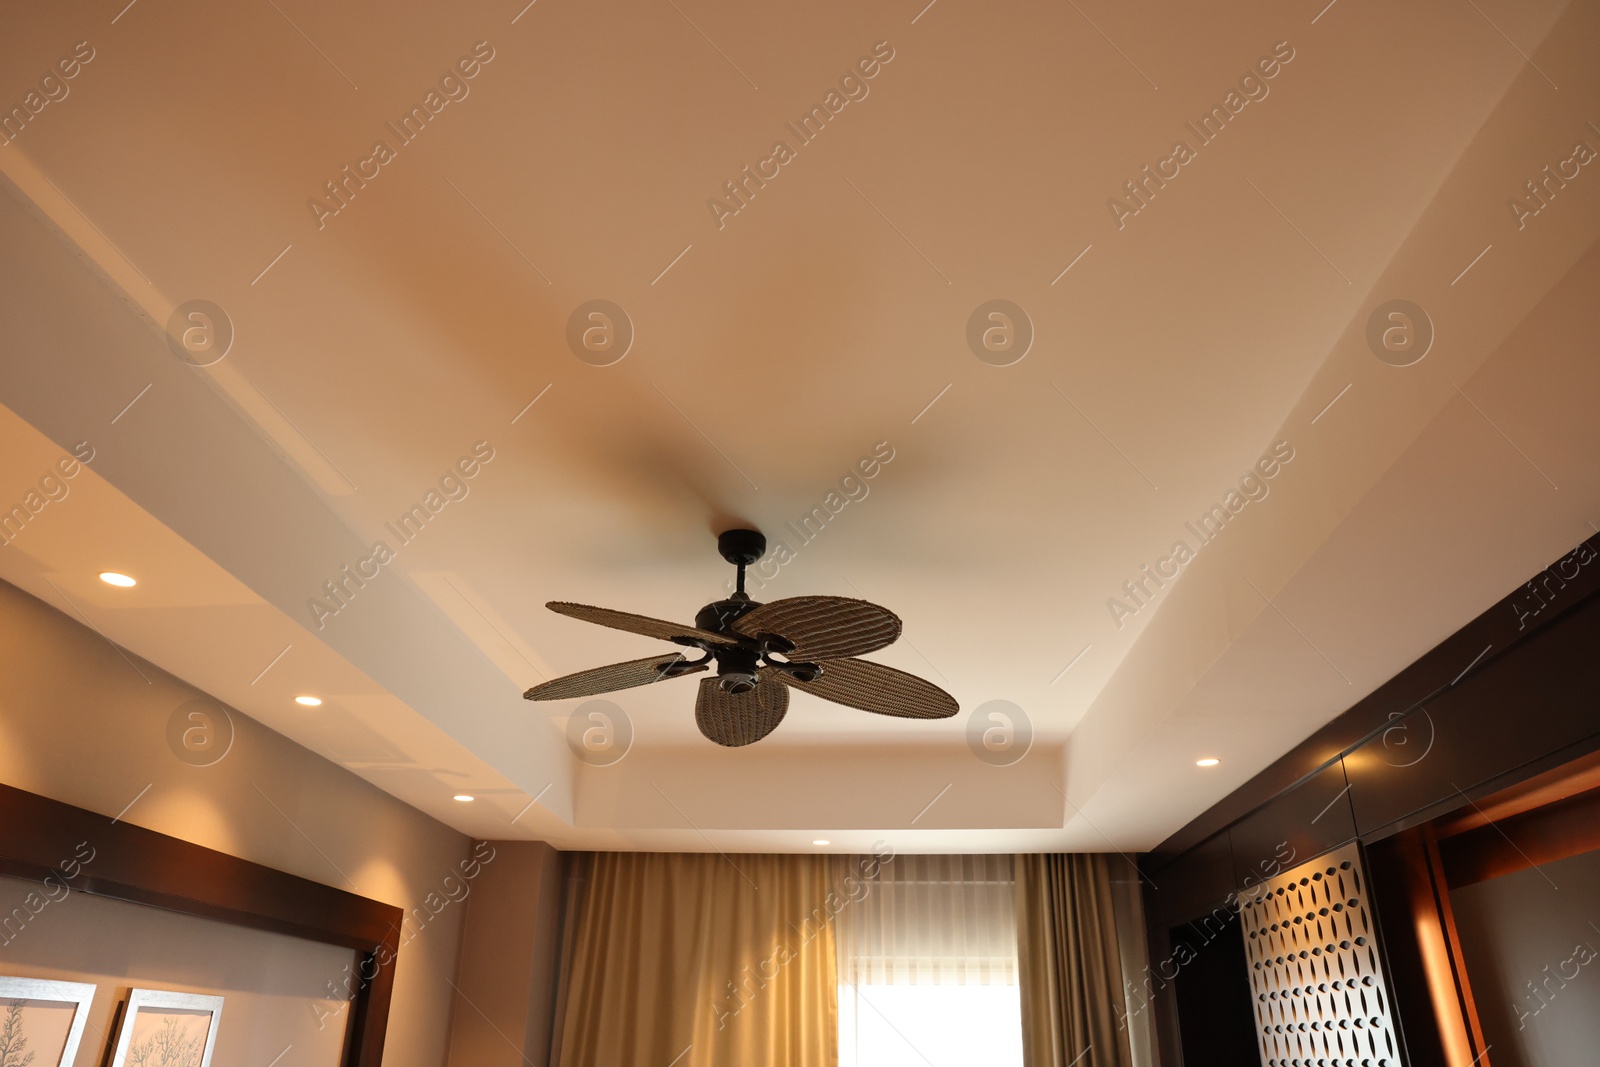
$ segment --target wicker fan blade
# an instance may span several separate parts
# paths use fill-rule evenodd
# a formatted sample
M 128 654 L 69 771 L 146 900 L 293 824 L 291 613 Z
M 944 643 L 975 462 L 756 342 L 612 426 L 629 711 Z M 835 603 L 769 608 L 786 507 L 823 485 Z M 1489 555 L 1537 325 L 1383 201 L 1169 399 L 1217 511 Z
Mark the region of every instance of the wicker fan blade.
M 681 637 L 702 641 L 716 645 L 737 645 L 736 641 L 725 636 L 693 627 L 614 610 L 567 602 L 550 602 L 545 606 L 550 610 L 577 619 L 620 630 L 671 641 Z
M 794 644 L 791 658 L 810 661 L 860 655 L 886 647 L 901 635 L 901 620 L 888 610 L 863 600 L 830 596 L 802 596 L 775 601 L 758 607 L 737 619 L 731 628 L 752 638 L 764 633 L 777 634 Z
M 822 660 L 823 675 L 812 682 L 801 682 L 782 672 L 776 672 L 786 684 L 829 701 L 877 714 L 916 719 L 940 719 L 954 716 L 960 709 L 955 699 L 938 687 L 916 676 L 873 662 L 850 658 Z
M 649 684 L 662 679 L 664 670 L 685 661 L 685 657 L 675 652 L 662 655 L 613 664 L 575 673 L 545 682 L 526 691 L 524 697 L 530 700 L 555 700 L 596 695 Z M 705 664 L 681 670 L 682 674 L 697 673 L 708 669 Z
M 741 747 L 758 741 L 770 734 L 782 721 L 787 710 L 789 698 L 787 690 L 768 668 L 761 668 L 759 682 L 753 690 L 742 694 L 732 694 L 722 691 L 718 678 L 709 678 L 701 681 L 696 707 L 696 722 L 702 734 L 715 743 L 728 747 Z

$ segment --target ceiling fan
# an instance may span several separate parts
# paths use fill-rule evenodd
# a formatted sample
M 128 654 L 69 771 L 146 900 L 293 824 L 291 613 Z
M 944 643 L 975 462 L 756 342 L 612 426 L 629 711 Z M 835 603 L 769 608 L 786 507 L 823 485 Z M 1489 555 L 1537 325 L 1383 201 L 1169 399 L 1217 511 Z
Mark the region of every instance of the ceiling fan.
M 703 655 L 693 661 L 676 652 L 590 669 L 542 683 L 523 694 L 528 700 L 556 700 L 597 695 L 706 671 L 715 660 L 717 676 L 700 680 L 695 719 L 702 734 L 717 744 L 737 748 L 763 739 L 777 727 L 787 712 L 790 687 L 833 702 L 881 715 L 917 719 L 948 719 L 959 712 L 957 701 L 941 689 L 914 675 L 855 657 L 886 647 L 900 637 L 902 621 L 888 610 L 863 600 L 830 596 L 800 596 L 760 605 L 745 593 L 745 568 L 763 558 L 767 539 L 755 530 L 730 530 L 719 535 L 718 548 L 724 559 L 738 568 L 736 593 L 703 607 L 690 627 L 614 610 L 566 602 L 549 602 L 548 609 L 574 618 L 699 649 Z

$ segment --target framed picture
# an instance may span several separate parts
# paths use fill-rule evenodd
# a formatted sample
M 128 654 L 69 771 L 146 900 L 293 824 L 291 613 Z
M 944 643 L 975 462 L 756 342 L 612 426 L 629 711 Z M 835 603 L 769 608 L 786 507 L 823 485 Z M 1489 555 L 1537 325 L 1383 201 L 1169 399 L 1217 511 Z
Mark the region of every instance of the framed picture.
M 125 1004 L 110 1067 L 210 1067 L 224 997 L 136 988 L 131 990 Z
M 0 1067 L 71 1067 L 77 1054 L 96 987 L 92 984 L 16 977 L 0 977 Z

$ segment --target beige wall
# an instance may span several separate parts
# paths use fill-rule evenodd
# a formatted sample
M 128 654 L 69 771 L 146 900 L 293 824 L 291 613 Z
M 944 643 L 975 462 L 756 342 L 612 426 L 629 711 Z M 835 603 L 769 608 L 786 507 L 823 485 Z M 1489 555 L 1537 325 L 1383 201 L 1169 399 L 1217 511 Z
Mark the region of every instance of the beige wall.
M 1596 905 L 1600 900 L 1600 849 L 1450 890 L 1449 894 L 1472 992 L 1495 1067 L 1552 1067 L 1595 1062 L 1600 1040 L 1600 938 Z
M 494 863 L 485 866 L 469 897 L 458 983 L 458 999 L 451 1037 L 449 1067 L 541 1067 L 548 1062 L 555 1000 L 565 866 L 558 851 L 541 842 L 496 841 Z
M 178 707 L 205 695 L 142 660 L 126 655 L 88 628 L 0 581 L 0 781 L 110 816 L 157 831 L 401 907 L 427 920 L 407 922 L 396 972 L 385 1062 L 400 1067 L 444 1067 L 455 970 L 465 910 L 459 866 L 472 849 L 469 839 L 237 712 L 231 714 L 235 737 L 225 756 L 211 766 L 197 767 L 178 758 L 168 741 L 169 721 Z M 80 959 L 80 970 L 109 975 L 118 973 L 115 932 L 107 931 L 105 959 Z M 15 942 L 34 954 L 50 929 L 41 927 Z M 0 946 L 0 974 L 6 972 L 7 950 Z M 176 983 L 176 974 L 155 976 Z

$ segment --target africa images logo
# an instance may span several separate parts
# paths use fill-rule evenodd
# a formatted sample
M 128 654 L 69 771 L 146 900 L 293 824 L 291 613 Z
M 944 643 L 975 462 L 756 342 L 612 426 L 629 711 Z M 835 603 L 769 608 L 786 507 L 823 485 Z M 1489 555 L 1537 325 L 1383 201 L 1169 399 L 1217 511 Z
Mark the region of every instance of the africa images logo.
M 374 142 L 370 154 L 353 165 L 346 164 L 334 178 L 323 183 L 326 199 L 315 197 L 308 199 L 307 206 L 319 230 L 324 228 L 328 219 L 339 214 L 370 181 L 375 180 L 382 172 L 382 168 L 398 158 L 399 150 L 414 141 L 429 123 L 438 117 L 450 103 L 464 101 L 471 92 L 470 82 L 497 54 L 487 40 L 475 43 L 470 55 L 461 58 L 438 79 L 438 88 L 428 90 L 421 100 L 396 120 L 384 124 L 394 140 L 380 139 Z
M 1229 490 L 1222 500 L 1185 527 L 1196 539 L 1192 546 L 1187 538 L 1176 541 L 1167 555 L 1158 560 L 1153 567 L 1145 563 L 1138 576 L 1123 583 L 1123 597 L 1108 597 L 1107 606 L 1116 628 L 1123 628 L 1126 619 L 1135 615 L 1152 603 L 1167 581 L 1175 579 L 1203 548 L 1223 532 L 1227 524 L 1241 513 L 1250 502 L 1264 500 L 1270 493 L 1269 482 L 1297 455 L 1288 441 L 1280 441 L 1239 478 L 1236 489 Z
M 1182 139 L 1175 142 L 1170 153 L 1157 161 L 1154 167 L 1145 163 L 1140 175 L 1123 183 L 1125 200 L 1114 196 L 1107 200 L 1108 211 L 1118 230 L 1125 229 L 1127 219 L 1138 215 L 1167 183 L 1180 177 L 1183 167 L 1197 159 L 1199 150 L 1216 140 L 1227 126 L 1241 114 L 1250 103 L 1264 101 L 1271 92 L 1269 83 L 1297 55 L 1287 39 L 1276 43 L 1270 56 L 1260 58 L 1239 80 L 1237 89 L 1229 89 L 1220 104 L 1214 106 L 1195 122 L 1186 122 L 1185 126 L 1195 139 L 1195 146 Z
M 359 558 L 354 565 L 345 564 L 335 576 L 321 583 L 324 596 L 314 596 L 307 599 L 307 605 L 318 630 L 323 629 L 328 619 L 337 615 L 352 603 L 358 593 L 382 574 L 382 569 L 395 559 L 399 549 L 413 542 L 450 503 L 464 501 L 472 491 L 470 483 L 496 455 L 493 445 L 485 440 L 473 444 L 471 454 L 461 456 L 423 496 L 395 519 L 384 524 L 397 540 L 394 549 L 384 540 L 375 541 L 366 555 Z
M 723 188 L 726 200 L 716 196 L 708 199 L 707 206 L 718 230 L 723 229 L 727 219 L 740 213 L 766 184 L 779 176 L 783 167 L 798 158 L 797 149 L 811 143 L 850 103 L 864 101 L 870 92 L 869 82 L 897 55 L 887 40 L 875 43 L 871 55 L 862 58 L 840 77 L 837 89 L 828 91 L 820 104 L 814 105 L 796 121 L 786 122 L 785 127 L 794 138 L 794 146 L 782 139 L 775 141 L 768 156 L 752 165 L 746 164 L 737 178 L 724 182 Z
M 97 53 L 87 40 L 76 42 L 71 53 L 59 59 L 39 80 L 36 88 L 27 92 L 20 103 L 0 111 L 0 147 L 5 147 L 18 138 L 30 124 L 37 122 L 41 114 L 52 104 L 61 104 L 72 91 L 69 82 L 81 72 L 82 68 L 93 60 Z

